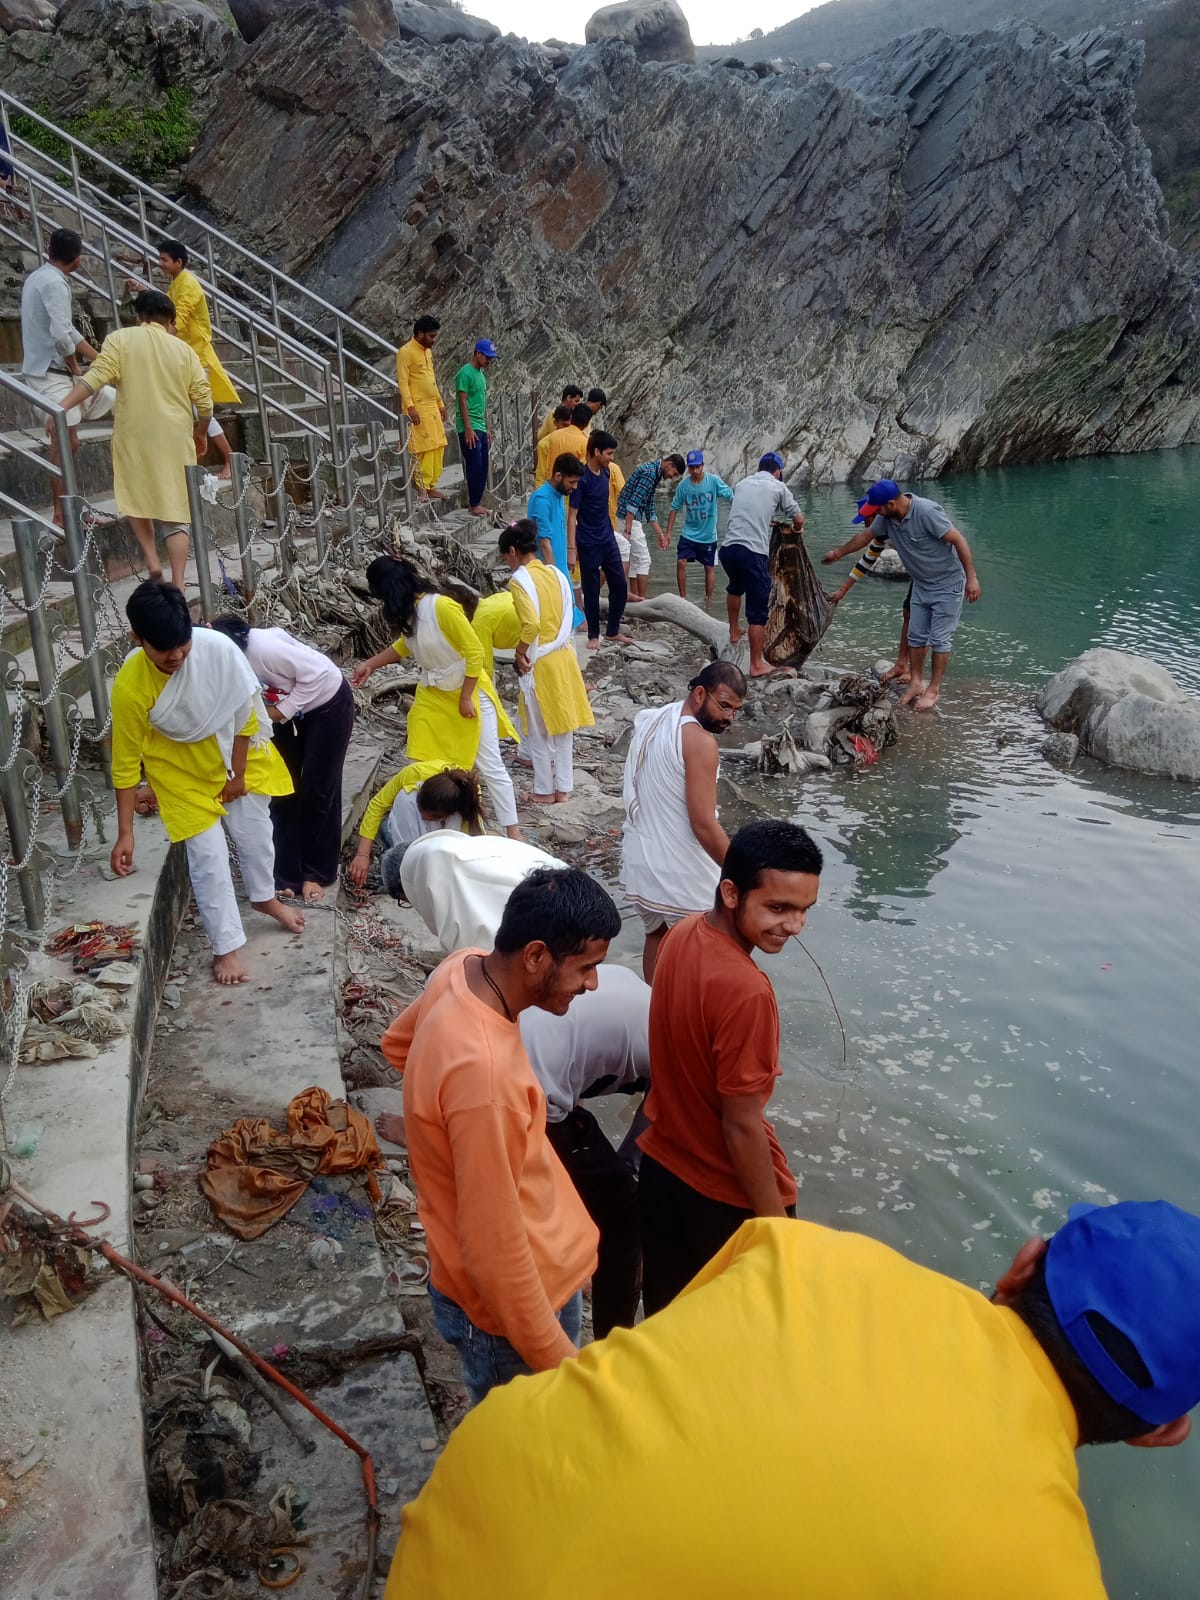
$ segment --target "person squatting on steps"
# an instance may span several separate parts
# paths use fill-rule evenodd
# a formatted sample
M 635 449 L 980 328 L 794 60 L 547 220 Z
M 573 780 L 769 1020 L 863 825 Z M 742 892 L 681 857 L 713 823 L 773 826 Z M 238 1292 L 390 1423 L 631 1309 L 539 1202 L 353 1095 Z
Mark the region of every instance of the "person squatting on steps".
M 354 687 L 362 687 L 378 667 L 412 657 L 421 675 L 407 723 L 407 752 L 411 761 L 437 763 L 467 770 L 475 766 L 488 791 L 495 820 L 512 838 L 520 838 L 514 788 L 500 752 L 499 738 L 517 738 L 483 665 L 483 646 L 472 628 L 464 604 L 474 609 L 476 597 L 463 585 L 460 599 L 428 578 L 404 557 L 382 555 L 371 561 L 366 574 L 369 590 L 380 603 L 387 623 L 399 635 L 393 644 L 355 667 L 350 679 Z
M 236 899 L 222 822 L 236 846 L 241 874 L 251 905 L 294 934 L 304 929 L 304 915 L 276 897 L 270 798 L 292 793 L 292 779 L 268 735 L 268 720 L 254 673 L 237 646 L 220 632 L 193 628 L 185 597 L 176 586 L 150 579 L 137 586 L 125 607 L 135 645 L 112 684 L 112 763 L 119 832 L 110 858 L 113 871 L 122 878 L 134 870 L 134 801 L 143 765 L 170 840 L 186 843 L 189 871 L 199 914 L 213 951 L 213 974 L 220 984 L 243 983 L 249 978 L 238 954 L 246 939 Z
M 338 667 L 326 656 L 279 628 L 251 628 L 242 617 L 222 616 L 211 625 L 241 648 L 265 692 L 266 712 L 273 725 L 273 742 L 288 768 L 295 792 L 275 797 L 270 804 L 274 830 L 276 888 L 283 899 L 301 896 L 307 905 L 321 902 L 325 889 L 337 881 L 341 849 L 343 768 L 354 726 L 354 695 Z

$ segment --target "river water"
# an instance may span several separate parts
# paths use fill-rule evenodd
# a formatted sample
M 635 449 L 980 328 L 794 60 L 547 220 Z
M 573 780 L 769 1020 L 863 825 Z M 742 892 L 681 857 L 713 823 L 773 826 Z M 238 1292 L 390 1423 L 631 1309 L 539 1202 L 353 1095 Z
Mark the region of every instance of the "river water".
M 772 1107 L 801 1184 L 802 1216 L 865 1232 L 946 1273 L 988 1287 L 1031 1231 L 1051 1232 L 1074 1201 L 1162 1197 L 1200 1213 L 1196 962 L 1200 929 L 1200 791 L 1107 769 L 1084 758 L 1067 774 L 1042 759 L 1031 693 L 1066 660 L 1096 644 L 1154 657 L 1200 693 L 1200 566 L 1194 558 L 1199 449 L 983 473 L 926 485 L 971 540 L 984 596 L 964 617 L 938 715 L 902 714 L 901 740 L 871 770 L 808 779 L 756 779 L 746 786 L 751 802 L 804 823 L 821 839 L 827 867 L 804 941 L 825 972 L 846 1020 L 848 1060 L 817 970 L 798 947 L 765 964 L 781 1001 L 784 1075 Z M 1200 1595 L 1200 1435 L 1179 1450 L 1145 1452 L 1110 1446 L 1080 1454 L 1084 1492 L 1113 1600 Z M 858 671 L 895 650 L 903 588 L 864 580 L 844 603 L 816 659 Z M 848 538 L 855 502 L 848 489 L 802 493 L 813 556 Z M 673 553 L 656 555 L 651 591 L 674 586 Z

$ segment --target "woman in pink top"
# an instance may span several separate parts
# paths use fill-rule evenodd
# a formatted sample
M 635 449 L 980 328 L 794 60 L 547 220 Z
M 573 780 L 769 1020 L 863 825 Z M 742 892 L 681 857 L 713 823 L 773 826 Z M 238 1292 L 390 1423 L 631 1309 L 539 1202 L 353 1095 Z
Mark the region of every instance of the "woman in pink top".
M 295 793 L 272 802 L 276 887 L 281 899 L 301 896 L 307 905 L 321 902 L 326 887 L 337 881 L 341 845 L 342 773 L 354 722 L 353 694 L 339 668 L 325 656 L 280 628 L 251 628 L 242 617 L 222 616 L 212 624 L 239 645 L 266 691 L 267 711 L 274 724 L 274 741 L 292 776 Z

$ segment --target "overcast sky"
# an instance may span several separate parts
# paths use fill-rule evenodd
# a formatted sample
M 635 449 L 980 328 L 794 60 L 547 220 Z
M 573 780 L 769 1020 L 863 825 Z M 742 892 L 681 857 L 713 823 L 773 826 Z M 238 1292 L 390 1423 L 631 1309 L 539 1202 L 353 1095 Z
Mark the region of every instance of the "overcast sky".
M 600 3 L 563 4 L 561 0 L 465 0 L 465 10 L 494 22 L 504 32 L 511 32 L 535 41 L 553 37 L 570 42 L 582 42 L 587 19 Z M 743 11 L 719 0 L 680 0 L 696 44 L 727 44 L 756 27 L 768 32 L 811 8 L 821 0 L 752 0 Z

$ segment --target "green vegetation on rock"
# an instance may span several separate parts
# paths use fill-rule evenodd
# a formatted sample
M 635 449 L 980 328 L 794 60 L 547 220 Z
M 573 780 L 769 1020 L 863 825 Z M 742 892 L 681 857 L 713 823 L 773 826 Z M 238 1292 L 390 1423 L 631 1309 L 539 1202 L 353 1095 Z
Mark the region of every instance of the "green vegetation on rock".
M 201 127 L 194 110 L 191 90 L 179 86 L 166 89 L 160 100 L 129 106 L 98 105 L 76 116 L 59 119 L 66 132 L 101 151 L 147 181 L 155 182 L 186 161 Z M 26 116 L 13 115 L 13 130 L 52 158 L 65 163 L 70 149 L 64 141 Z M 48 118 L 54 114 L 41 105 L 37 109 Z

